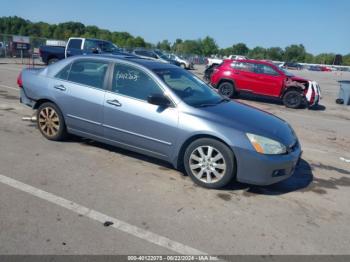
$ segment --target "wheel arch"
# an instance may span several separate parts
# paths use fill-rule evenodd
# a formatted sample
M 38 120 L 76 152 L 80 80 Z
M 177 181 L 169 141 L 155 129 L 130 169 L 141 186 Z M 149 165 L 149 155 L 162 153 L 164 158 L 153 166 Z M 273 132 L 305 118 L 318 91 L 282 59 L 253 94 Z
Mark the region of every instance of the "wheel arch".
M 60 109 L 56 103 L 51 99 L 47 98 L 42 98 L 38 100 L 37 100 L 34 105 L 33 108 L 33 109 L 37 109 L 43 104 L 47 102 L 53 103 L 54 104 Z
M 301 87 L 295 86 L 287 86 L 289 87 L 285 87 L 282 92 L 280 97 L 283 98 L 283 97 L 288 91 L 292 91 L 291 90 L 300 92 L 302 95 L 304 91 Z
M 178 152 L 177 157 L 175 161 L 175 167 L 180 170 L 184 170 L 183 160 L 186 149 L 193 141 L 203 138 L 209 138 L 214 139 L 218 141 L 223 143 L 225 145 L 232 151 L 234 157 L 235 165 L 236 169 L 237 167 L 237 163 L 235 153 L 232 149 L 231 147 L 225 140 L 214 135 L 208 134 L 194 134 L 185 140 L 182 144 L 179 151 Z
M 217 84 L 216 87 L 217 89 L 219 86 L 219 85 L 225 82 L 229 82 L 229 83 L 233 84 L 234 88 L 236 88 L 236 84 L 234 80 L 229 78 L 221 78 Z

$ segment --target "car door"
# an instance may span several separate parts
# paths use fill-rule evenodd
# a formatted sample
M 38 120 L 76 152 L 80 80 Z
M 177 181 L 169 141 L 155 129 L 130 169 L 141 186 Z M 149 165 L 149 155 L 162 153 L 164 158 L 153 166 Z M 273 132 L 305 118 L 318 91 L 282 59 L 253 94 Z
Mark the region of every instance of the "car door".
M 268 96 L 275 96 L 275 97 L 279 96 L 281 88 L 283 84 L 283 79 L 284 79 L 280 74 L 279 72 L 278 72 L 270 66 L 265 64 L 260 64 L 256 63 L 254 68 L 256 76 L 256 84 L 257 86 L 255 90 L 255 93 Z
M 76 39 L 72 38 L 74 39 L 70 39 L 66 47 L 65 53 L 65 57 L 68 57 L 77 55 L 81 55 L 83 53 L 82 48 L 83 50 L 83 40 L 81 39 Z
M 107 82 L 107 71 L 109 63 L 103 60 L 79 59 L 67 66 L 56 75 L 51 84 L 55 93 L 55 98 L 64 115 L 67 128 L 73 131 L 100 136 L 103 135 L 102 125 L 103 113 L 103 106 L 105 94 L 105 89 Z
M 112 79 L 110 86 L 110 91 L 106 93 L 104 107 L 104 120 L 103 124 L 105 137 L 120 145 L 125 146 L 131 149 L 154 156 L 165 159 L 169 158 L 173 146 L 176 142 L 178 123 L 178 109 L 174 106 L 163 108 L 146 102 L 149 95 L 156 94 L 163 94 L 163 90 L 154 77 L 147 72 L 143 68 L 133 65 L 121 63 L 116 63 L 114 67 Z
M 243 91 L 255 92 L 256 86 L 256 82 L 255 75 L 253 67 L 254 66 L 252 63 L 248 62 L 244 62 L 236 61 L 231 66 L 233 69 L 233 79 L 235 80 L 236 88 Z

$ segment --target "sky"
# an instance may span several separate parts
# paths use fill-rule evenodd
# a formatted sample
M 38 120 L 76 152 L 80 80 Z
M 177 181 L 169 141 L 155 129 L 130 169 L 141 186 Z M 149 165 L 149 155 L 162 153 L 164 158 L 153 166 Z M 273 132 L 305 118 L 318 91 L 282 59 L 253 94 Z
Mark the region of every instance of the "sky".
M 57 23 L 71 21 L 81 22 L 87 25 L 95 25 L 101 28 L 113 31 L 126 31 L 135 36 L 141 36 L 148 42 L 154 43 L 166 39 L 172 42 L 177 38 L 188 39 L 204 38 L 208 35 L 214 38 L 221 49 L 239 42 L 245 43 L 251 48 L 257 46 L 267 47 L 278 46 L 283 48 L 291 44 L 303 44 L 309 52 L 316 54 L 327 52 L 346 54 L 350 53 L 350 0 L 123 0 L 60 0 L 56 1 L 44 0 L 6 0 L 1 3 L 0 10 L 0 16 L 18 16 L 35 22 L 42 21 L 50 23 Z

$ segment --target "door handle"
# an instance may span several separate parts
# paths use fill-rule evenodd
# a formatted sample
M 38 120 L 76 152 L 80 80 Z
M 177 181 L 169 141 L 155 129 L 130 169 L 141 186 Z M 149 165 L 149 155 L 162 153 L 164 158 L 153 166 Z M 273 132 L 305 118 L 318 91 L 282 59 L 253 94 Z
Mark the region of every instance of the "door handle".
M 62 91 L 66 91 L 66 89 L 64 85 L 55 85 L 54 88 L 59 90 Z
M 114 106 L 118 106 L 119 107 L 123 105 L 117 100 L 115 99 L 113 100 L 109 100 L 105 101 L 109 104 L 110 104 Z

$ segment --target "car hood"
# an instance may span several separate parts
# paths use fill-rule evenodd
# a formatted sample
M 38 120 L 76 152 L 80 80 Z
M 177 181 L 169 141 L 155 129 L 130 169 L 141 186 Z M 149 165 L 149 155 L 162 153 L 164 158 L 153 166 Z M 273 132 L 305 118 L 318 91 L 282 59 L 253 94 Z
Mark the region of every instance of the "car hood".
M 261 110 L 251 106 L 235 101 L 229 101 L 231 102 L 226 102 L 213 106 L 209 106 L 195 109 L 196 114 L 200 117 L 216 123 L 220 125 L 228 126 L 236 130 L 246 133 L 251 133 L 273 139 L 282 143 L 287 146 L 291 146 L 296 142 L 297 138 L 293 130 L 287 122 L 270 113 Z
M 294 81 L 301 82 L 307 82 L 310 80 L 307 80 L 307 79 L 296 76 L 291 76 L 293 77 L 289 77 Z

